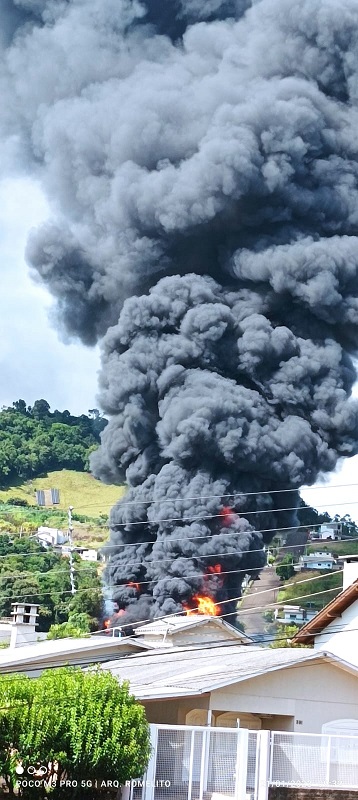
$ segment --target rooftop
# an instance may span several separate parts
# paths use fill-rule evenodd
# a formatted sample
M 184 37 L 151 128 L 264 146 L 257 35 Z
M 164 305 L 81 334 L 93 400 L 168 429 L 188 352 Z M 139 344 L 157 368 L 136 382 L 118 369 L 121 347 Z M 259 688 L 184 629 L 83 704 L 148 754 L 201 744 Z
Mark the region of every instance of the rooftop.
M 280 648 L 275 649 L 224 643 L 218 646 L 197 646 L 193 648 L 183 647 L 145 653 L 106 663 L 102 667 L 109 670 L 120 680 L 129 680 L 131 690 L 136 697 L 143 700 L 158 699 L 181 696 L 196 696 L 279 669 L 292 667 L 312 661 L 316 662 L 326 660 L 344 664 L 338 657 L 309 649 Z M 357 675 L 358 669 L 351 665 L 345 665 Z
M 358 599 L 358 579 L 337 596 L 314 617 L 314 619 L 306 623 L 294 637 L 292 641 L 303 644 L 311 644 L 317 634 L 320 634 L 331 622 L 337 618 Z
M 0 673 L 8 671 L 20 671 L 24 669 L 30 670 L 42 665 L 47 666 L 57 666 L 69 663 L 92 663 L 107 660 L 118 653 L 123 655 L 134 650 L 146 650 L 151 649 L 151 645 L 128 638 L 117 638 L 95 635 L 84 638 L 67 638 L 56 640 L 45 640 L 37 643 L 14 648 L 10 648 L 0 651 Z
M 202 627 L 208 625 L 220 628 L 233 637 L 248 642 L 252 641 L 244 633 L 233 626 L 229 623 L 216 616 L 195 614 L 187 616 L 183 615 L 173 616 L 156 620 L 136 628 L 136 634 L 140 636 L 155 635 L 160 635 L 165 636 L 179 632 L 191 630 L 198 627 Z

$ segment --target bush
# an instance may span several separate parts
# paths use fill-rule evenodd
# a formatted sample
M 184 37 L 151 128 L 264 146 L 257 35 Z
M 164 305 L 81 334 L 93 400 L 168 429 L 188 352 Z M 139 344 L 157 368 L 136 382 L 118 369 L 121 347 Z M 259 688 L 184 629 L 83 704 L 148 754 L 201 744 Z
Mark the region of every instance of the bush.
M 53 785 L 50 796 L 55 800 L 75 797 L 88 800 L 103 797 L 102 783 L 112 782 L 121 784 L 144 773 L 148 763 L 150 752 L 149 728 L 143 708 L 130 693 L 127 683 L 121 685 L 111 674 L 98 668 L 85 672 L 78 668 L 63 668 L 45 671 L 37 680 L 21 676 L 0 676 L 0 771 L 12 795 L 17 781 L 16 767 L 21 764 L 23 775 L 27 775 L 27 769 L 40 764 L 48 767 L 46 782 L 34 789 L 19 785 L 19 797 L 41 800 L 47 796 L 45 783 Z M 79 791 L 61 785 L 61 779 L 73 786 L 85 784 Z

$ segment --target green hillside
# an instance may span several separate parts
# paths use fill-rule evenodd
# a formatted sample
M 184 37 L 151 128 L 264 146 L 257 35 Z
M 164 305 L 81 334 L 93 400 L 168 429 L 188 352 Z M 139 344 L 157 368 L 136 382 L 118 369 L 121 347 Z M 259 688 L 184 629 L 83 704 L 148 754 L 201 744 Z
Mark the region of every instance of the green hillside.
M 55 488 L 60 491 L 60 504 L 53 507 L 54 511 L 59 509 L 66 510 L 72 504 L 76 516 L 79 515 L 97 519 L 102 516 L 107 516 L 111 507 L 124 494 L 124 487 L 103 484 L 87 472 L 63 469 L 58 471 L 49 472 L 46 476 L 30 480 L 11 486 L 6 490 L 0 492 L 0 503 L 10 502 L 13 498 L 22 500 L 32 506 L 36 506 L 36 490 Z
M 75 546 L 100 547 L 108 538 L 108 529 L 107 520 L 110 509 L 125 492 L 124 487 L 103 484 L 95 479 L 88 473 L 71 470 L 62 470 L 49 473 L 45 476 L 11 486 L 5 491 L 0 491 L 0 533 L 20 534 L 34 533 L 41 524 L 62 529 L 67 528 L 67 513 L 69 505 L 73 505 L 73 538 Z M 40 507 L 36 505 L 36 489 L 46 489 L 55 487 L 60 493 L 60 504 L 50 507 Z

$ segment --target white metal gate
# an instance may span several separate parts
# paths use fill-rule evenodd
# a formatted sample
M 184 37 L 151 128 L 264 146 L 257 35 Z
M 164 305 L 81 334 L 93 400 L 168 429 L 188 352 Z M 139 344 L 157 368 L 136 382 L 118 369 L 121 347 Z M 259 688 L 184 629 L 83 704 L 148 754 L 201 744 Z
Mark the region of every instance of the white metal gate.
M 259 753 L 260 733 L 238 728 L 221 728 L 183 725 L 170 726 L 162 725 L 151 725 L 152 757 L 146 774 L 141 781 L 133 781 L 131 795 L 132 800 L 247 800 L 260 800 L 259 787 Z

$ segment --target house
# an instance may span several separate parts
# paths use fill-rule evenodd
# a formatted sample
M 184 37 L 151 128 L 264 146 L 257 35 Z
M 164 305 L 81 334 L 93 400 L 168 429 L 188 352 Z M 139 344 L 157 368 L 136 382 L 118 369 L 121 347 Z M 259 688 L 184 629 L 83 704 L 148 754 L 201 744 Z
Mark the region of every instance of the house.
M 67 533 L 65 533 L 61 530 L 45 526 L 40 526 L 37 531 L 35 537 L 45 548 L 59 546 L 65 543 L 68 539 Z
M 109 659 L 117 658 L 149 648 L 149 646 L 138 642 L 134 639 L 109 637 L 94 635 L 84 638 L 70 638 L 55 640 L 47 640 L 17 648 L 9 648 L 0 652 L 0 673 L 24 673 L 31 677 L 38 677 L 44 669 L 70 665 L 87 666 L 100 663 Z
M 304 608 L 297 605 L 285 605 L 276 609 L 275 610 L 275 619 L 278 624 L 296 625 L 301 626 L 311 619 L 317 614 L 317 610 Z
M 350 555 L 340 558 L 344 565 L 343 572 L 343 590 L 311 620 L 304 625 L 294 638 L 295 643 L 312 645 L 317 652 L 328 650 L 340 657 L 358 665 L 358 555 Z
M 121 681 L 128 680 L 132 692 L 144 706 L 149 722 L 173 725 L 213 725 L 219 727 L 242 727 L 250 729 L 307 733 L 320 733 L 324 724 L 349 717 L 358 720 L 358 666 L 344 661 L 335 655 L 323 650 L 284 648 L 272 649 L 230 642 L 215 644 L 205 644 L 192 647 L 172 647 L 134 654 L 122 659 L 102 664 L 102 668 L 108 670 Z
M 323 524 L 316 529 L 313 529 L 310 533 L 310 538 L 313 540 L 320 540 L 324 541 L 333 540 L 341 540 L 343 532 L 343 524 L 339 522 L 330 522 Z
M 195 614 L 187 616 L 182 615 L 166 617 L 136 628 L 135 633 L 143 642 L 157 648 L 162 647 L 194 646 L 206 643 L 222 641 L 236 643 L 252 643 L 251 639 L 242 632 L 219 617 Z
M 331 553 L 321 552 L 317 552 L 308 555 L 304 555 L 300 557 L 299 561 L 299 565 L 301 570 L 332 570 L 335 563 L 335 559 Z
M 120 637 L 108 634 L 96 634 L 83 638 L 69 638 L 57 640 L 47 640 L 47 634 L 36 630 L 38 615 L 38 606 L 34 604 L 13 603 L 12 620 L 4 621 L 0 627 L 1 638 L 9 644 L 8 648 L 0 651 L 0 673 L 22 672 L 35 677 L 44 669 L 67 664 L 85 665 L 106 661 L 110 658 L 117 657 L 151 649 L 151 645 L 143 641 L 128 637 Z
M 76 548 L 75 552 L 77 552 L 81 559 L 85 561 L 94 562 L 98 562 L 99 558 L 98 550 L 94 549 L 88 549 Z

